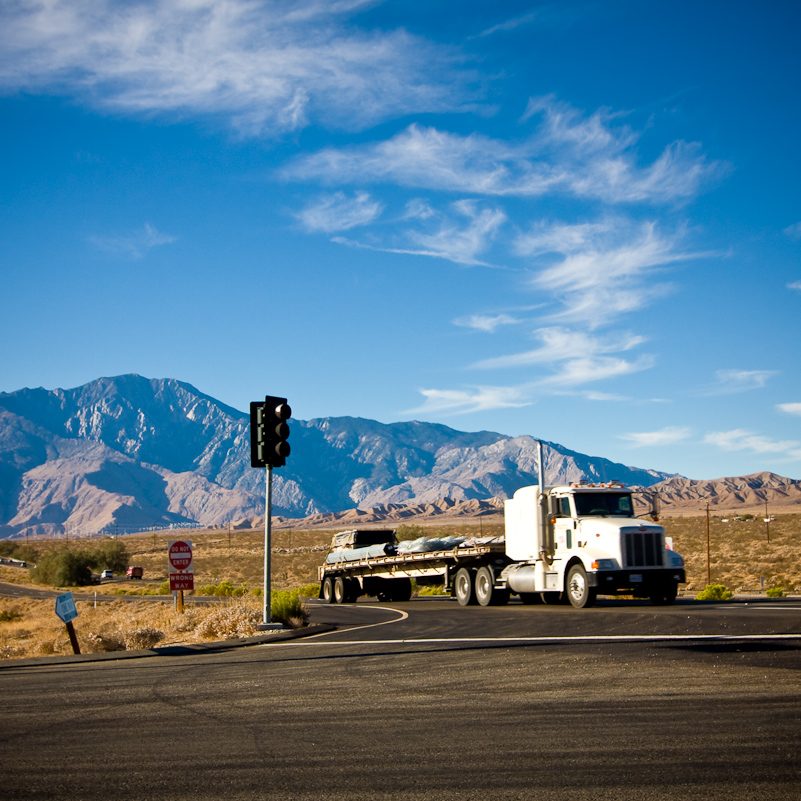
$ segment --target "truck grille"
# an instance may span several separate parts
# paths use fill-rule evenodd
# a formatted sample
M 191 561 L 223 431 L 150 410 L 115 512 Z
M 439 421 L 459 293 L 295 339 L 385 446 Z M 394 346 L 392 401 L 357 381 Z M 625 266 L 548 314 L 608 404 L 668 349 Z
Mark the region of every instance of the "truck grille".
M 624 532 L 624 551 L 623 556 L 625 568 L 640 567 L 662 566 L 662 545 L 660 533 L 652 531 L 635 531 Z

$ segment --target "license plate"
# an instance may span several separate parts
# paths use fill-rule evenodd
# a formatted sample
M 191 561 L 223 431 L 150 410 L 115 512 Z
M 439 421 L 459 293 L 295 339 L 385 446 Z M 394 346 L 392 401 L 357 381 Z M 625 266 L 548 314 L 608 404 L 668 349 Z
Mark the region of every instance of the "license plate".
M 642 583 L 643 578 L 641 574 L 630 574 L 629 579 L 630 583 Z

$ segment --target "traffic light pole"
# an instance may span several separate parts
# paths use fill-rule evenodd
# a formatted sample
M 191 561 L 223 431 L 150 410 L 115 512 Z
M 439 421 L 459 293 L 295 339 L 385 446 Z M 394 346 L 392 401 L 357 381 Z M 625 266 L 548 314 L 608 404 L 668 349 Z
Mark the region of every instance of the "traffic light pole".
M 271 624 L 271 509 L 272 467 L 268 465 L 266 469 L 265 537 L 264 555 L 263 618 L 263 624 Z
M 264 561 L 263 596 L 263 622 L 258 626 L 258 630 L 284 629 L 283 625 L 279 623 L 272 623 L 271 618 L 271 510 L 272 466 L 266 465 L 266 485 Z

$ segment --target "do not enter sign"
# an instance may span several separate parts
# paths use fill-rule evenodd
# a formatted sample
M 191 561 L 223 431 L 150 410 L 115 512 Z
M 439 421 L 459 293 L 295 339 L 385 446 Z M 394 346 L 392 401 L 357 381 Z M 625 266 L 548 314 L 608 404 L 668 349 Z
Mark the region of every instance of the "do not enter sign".
M 171 570 L 179 572 L 192 572 L 192 549 L 191 542 L 185 541 L 173 541 L 169 543 L 168 552 L 168 559 Z

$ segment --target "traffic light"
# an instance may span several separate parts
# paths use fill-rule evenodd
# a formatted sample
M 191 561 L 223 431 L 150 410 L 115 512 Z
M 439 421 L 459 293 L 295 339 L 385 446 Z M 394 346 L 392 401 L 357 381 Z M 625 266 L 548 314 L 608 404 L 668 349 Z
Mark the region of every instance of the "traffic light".
M 291 410 L 286 398 L 266 396 L 264 403 L 250 402 L 251 430 L 251 467 L 279 467 L 284 465 L 286 458 L 290 453 L 290 446 L 287 441 L 290 431 L 286 422 L 291 416 Z

